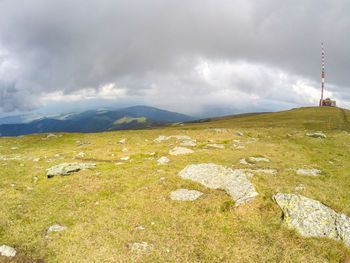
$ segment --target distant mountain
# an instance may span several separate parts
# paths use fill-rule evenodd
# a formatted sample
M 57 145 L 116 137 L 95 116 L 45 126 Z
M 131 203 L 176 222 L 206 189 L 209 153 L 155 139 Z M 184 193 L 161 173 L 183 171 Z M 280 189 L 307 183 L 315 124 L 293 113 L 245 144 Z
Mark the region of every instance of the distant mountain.
M 167 111 L 147 106 L 135 106 L 116 110 L 107 110 L 105 109 L 91 110 L 78 113 L 71 113 L 49 118 L 44 118 L 27 123 L 9 124 L 4 124 L 0 125 L 0 136 L 15 136 L 36 133 L 63 132 L 79 132 L 83 133 L 109 131 L 114 130 L 137 129 L 149 128 L 159 126 L 165 126 L 177 122 L 182 122 L 194 120 L 192 117 L 174 112 Z

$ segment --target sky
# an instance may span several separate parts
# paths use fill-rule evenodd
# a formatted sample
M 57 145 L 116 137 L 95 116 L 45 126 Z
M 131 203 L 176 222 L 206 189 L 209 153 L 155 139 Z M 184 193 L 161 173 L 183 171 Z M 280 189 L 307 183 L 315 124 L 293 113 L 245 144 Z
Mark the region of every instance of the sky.
M 143 104 L 197 116 L 262 111 L 274 111 L 318 104 L 321 91 L 321 42 L 324 42 L 326 57 L 326 87 L 325 96 L 335 99 L 340 107 L 350 108 L 350 0 L 296 0 L 292 1 L 270 0 L 146 0 L 0 0 L 0 116 L 22 113 L 58 111 L 67 111 L 81 108 L 110 106 L 114 107 Z

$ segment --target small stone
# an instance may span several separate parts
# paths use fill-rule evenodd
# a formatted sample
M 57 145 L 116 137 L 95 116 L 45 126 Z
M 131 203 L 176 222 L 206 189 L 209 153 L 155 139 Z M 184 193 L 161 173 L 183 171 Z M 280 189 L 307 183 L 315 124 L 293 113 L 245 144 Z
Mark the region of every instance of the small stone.
M 164 156 L 162 157 L 161 158 L 157 160 L 157 164 L 159 165 L 163 165 L 167 164 L 170 160 L 170 159 Z
M 320 138 L 323 139 L 327 138 L 327 136 L 321 132 L 317 132 L 313 133 L 307 133 L 306 135 L 310 137 L 316 138 Z
M 269 162 L 271 161 L 267 158 L 263 157 L 249 157 L 249 161 L 254 162 Z
M 304 189 L 304 185 L 303 184 L 300 184 L 294 189 L 298 191 L 300 190 L 303 190 Z
M 141 226 L 137 226 L 136 225 L 135 230 L 145 230 L 146 228 L 144 226 L 140 225 Z
M 77 154 L 77 156 L 82 157 L 84 157 L 85 153 L 83 152 L 81 152 Z
M 19 148 L 17 147 L 11 147 L 11 150 L 17 150 Z
M 179 155 L 190 154 L 194 152 L 193 150 L 187 148 L 181 147 L 176 147 L 171 150 L 169 152 L 170 155 L 176 155 L 174 156 Z
M 119 142 L 120 144 L 124 144 L 125 143 L 127 139 L 125 138 L 121 139 Z
M 153 245 L 146 242 L 139 242 L 141 243 L 136 242 L 131 244 L 130 249 L 134 252 L 139 253 L 137 254 L 142 253 L 144 253 L 151 249 L 153 249 Z
M 153 156 L 155 155 L 155 152 L 148 152 L 144 154 L 148 155 Z
M 13 248 L 9 246 L 5 245 L 1 245 L 0 248 L 0 255 L 6 257 L 14 257 L 16 254 L 16 250 Z
M 171 192 L 170 197 L 172 200 L 183 201 L 193 201 L 200 197 L 203 193 L 200 192 L 195 190 L 182 189 L 178 189 L 178 190 Z
M 36 158 L 35 159 L 34 157 L 33 162 L 37 162 L 41 159 L 38 157 Z
M 296 173 L 299 175 L 303 175 L 316 176 L 321 176 L 319 175 L 323 172 L 321 170 L 315 169 L 303 169 L 299 168 L 301 169 L 297 169 Z
M 240 159 L 239 163 L 245 165 L 252 165 L 252 164 L 247 162 L 245 158 L 241 158 L 243 159 Z
M 33 182 L 34 184 L 37 183 L 38 179 L 38 177 L 34 176 L 33 178 Z
M 121 157 L 120 160 L 125 161 L 129 160 L 130 158 L 130 156 L 124 156 L 126 157 Z
M 19 165 L 22 167 L 24 167 L 24 164 L 22 163 Z
M 55 137 L 57 136 L 54 134 L 48 134 L 46 137 L 46 138 Z
M 13 187 L 16 185 L 12 183 L 11 182 L 10 186 Z
M 122 152 L 128 152 L 128 148 L 124 148 L 123 147 Z
M 243 133 L 239 131 L 238 132 L 237 130 L 236 135 L 241 136 L 243 136 Z
M 196 140 L 188 140 L 181 142 L 180 145 L 183 146 L 188 146 L 192 147 L 196 146 Z
M 50 226 L 47 231 L 50 232 L 59 232 L 64 230 L 68 227 L 64 226 L 62 226 L 57 224 L 53 224 L 55 225 Z
M 159 180 L 163 181 L 167 178 L 164 177 L 161 177 Z

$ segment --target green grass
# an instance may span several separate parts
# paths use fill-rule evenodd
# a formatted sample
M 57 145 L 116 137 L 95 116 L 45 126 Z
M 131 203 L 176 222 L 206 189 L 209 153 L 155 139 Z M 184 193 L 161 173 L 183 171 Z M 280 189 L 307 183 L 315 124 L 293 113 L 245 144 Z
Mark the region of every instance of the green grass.
M 146 118 L 144 117 L 137 118 L 123 117 L 123 118 L 116 120 L 113 124 L 115 125 L 127 123 L 131 123 L 131 122 L 135 121 L 139 123 L 143 123 L 146 122 Z
M 271 198 L 277 192 L 295 193 L 319 200 L 338 212 L 350 215 L 350 159 L 349 110 L 325 108 L 302 108 L 284 112 L 264 114 L 235 119 L 228 119 L 196 124 L 147 130 L 109 132 L 94 134 L 64 134 L 44 140 L 45 135 L 32 135 L 10 138 L 0 138 L 0 156 L 20 156 L 22 160 L 0 161 L 0 243 L 15 247 L 18 253 L 12 262 L 118 262 L 342 262 L 350 252 L 341 242 L 323 238 L 304 238 L 283 224 L 281 211 Z M 271 163 L 256 163 L 252 168 L 276 168 L 279 175 L 258 175 L 249 179 L 260 194 L 255 200 L 237 207 L 223 191 L 209 189 L 197 183 L 181 178 L 176 174 L 188 164 L 212 162 L 234 168 L 243 168 L 239 160 L 251 156 L 269 157 Z M 45 178 L 45 169 L 56 164 L 73 161 L 79 152 L 85 152 L 85 159 L 96 159 L 97 169 L 81 171 L 68 176 L 49 179 Z M 152 141 L 160 135 L 187 135 L 198 141 L 193 154 L 184 156 L 168 156 L 168 150 L 177 145 L 175 138 L 158 144 Z M 170 192 L 180 188 L 198 190 L 204 193 L 198 200 L 191 202 L 171 201 Z M 143 241 L 152 244 L 154 248 L 143 255 L 130 251 L 130 243 Z M 325 174 L 321 177 L 296 176 L 295 169 L 304 167 L 321 169 Z M 324 131 L 328 138 L 324 140 L 307 137 L 305 133 L 318 130 Z M 56 223 L 67 226 L 65 231 L 47 234 L 48 227 Z M 133 161 L 119 165 L 98 160 L 117 161 L 128 154 Z M 156 159 L 166 155 L 171 159 L 167 166 L 157 166 Z M 225 143 L 225 149 L 204 148 L 207 143 Z M 241 140 L 244 149 L 234 149 L 232 140 Z M 227 133 L 217 133 L 206 128 L 225 128 Z M 155 152 L 155 160 L 145 160 L 147 152 Z M 300 183 L 306 188 L 299 191 L 294 190 Z M 77 141 L 90 143 L 79 147 Z M 128 138 L 125 144 L 117 143 L 124 138 Z M 146 230 L 135 230 L 142 224 Z M 244 136 L 236 136 L 237 131 L 243 132 Z M 37 183 L 32 182 L 35 175 L 39 179 Z M 42 158 L 37 162 L 31 161 L 36 157 Z M 128 153 L 122 152 L 122 148 L 128 148 Z

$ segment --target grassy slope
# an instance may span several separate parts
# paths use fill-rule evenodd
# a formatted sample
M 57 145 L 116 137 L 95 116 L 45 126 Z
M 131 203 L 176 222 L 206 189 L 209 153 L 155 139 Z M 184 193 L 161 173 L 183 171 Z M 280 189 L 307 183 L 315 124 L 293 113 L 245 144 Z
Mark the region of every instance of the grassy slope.
M 31 261 L 40 259 L 46 262 L 340 262 L 350 253 L 342 243 L 333 240 L 301 237 L 282 223 L 281 210 L 270 198 L 278 191 L 299 194 L 319 200 L 337 211 L 350 215 L 350 147 L 350 135 L 343 131 L 349 129 L 350 112 L 332 108 L 303 108 L 284 112 L 259 115 L 238 119 L 147 130 L 109 132 L 97 134 L 65 134 L 61 137 L 52 137 L 47 140 L 42 140 L 43 135 L 33 135 L 16 138 L 0 138 L 0 156 L 21 156 L 25 160 L 1 161 L 0 201 L 0 244 L 4 243 L 15 247 L 19 253 L 15 261 Z M 229 198 L 223 191 L 211 190 L 196 183 L 178 178 L 177 173 L 188 164 L 212 162 L 235 168 L 245 168 L 238 162 L 241 158 L 258 155 L 270 158 L 272 163 L 256 164 L 253 168 L 275 168 L 279 171 L 278 175 L 258 175 L 249 179 L 260 194 L 255 200 L 237 208 L 223 209 Z M 83 171 L 64 177 L 45 178 L 45 169 L 53 165 L 70 161 L 80 152 L 85 152 L 85 158 L 114 161 L 129 154 L 134 161 L 117 166 L 113 163 L 99 162 L 96 169 Z M 188 135 L 197 140 L 194 154 L 183 156 L 170 156 L 171 162 L 166 166 L 157 166 L 155 161 L 160 156 L 168 156 L 167 151 L 177 143 L 172 140 L 158 144 L 153 141 L 158 135 Z M 201 190 L 205 195 L 193 202 L 178 202 L 169 200 L 170 192 L 179 188 Z M 128 244 L 144 241 L 154 244 L 153 251 L 139 255 L 130 251 Z M 325 174 L 321 177 L 296 176 L 295 168 L 320 168 Z M 329 138 L 323 140 L 306 137 L 305 132 L 314 130 L 323 130 Z M 47 228 L 54 223 L 65 225 L 69 228 L 59 233 L 46 233 Z M 225 144 L 225 149 L 205 149 L 209 140 Z M 233 138 L 244 142 L 245 148 L 240 150 L 231 148 Z M 229 129 L 227 133 L 217 133 L 206 128 L 217 127 Z M 156 152 L 154 160 L 144 160 L 146 152 Z M 76 140 L 92 142 L 88 145 L 78 146 Z M 295 187 L 304 183 L 305 190 L 296 191 Z M 122 138 L 128 139 L 124 146 L 117 143 Z M 42 157 L 38 163 L 28 159 L 35 157 Z M 145 226 L 147 230 L 134 230 L 139 225 Z M 236 131 L 244 132 L 244 137 L 237 136 Z M 39 177 L 37 184 L 33 183 L 33 176 Z M 257 137 L 259 142 L 247 143 Z M 125 147 L 129 149 L 128 154 L 121 151 Z M 292 138 L 287 138 L 286 133 L 292 134 Z M 10 147 L 19 147 L 12 151 Z

